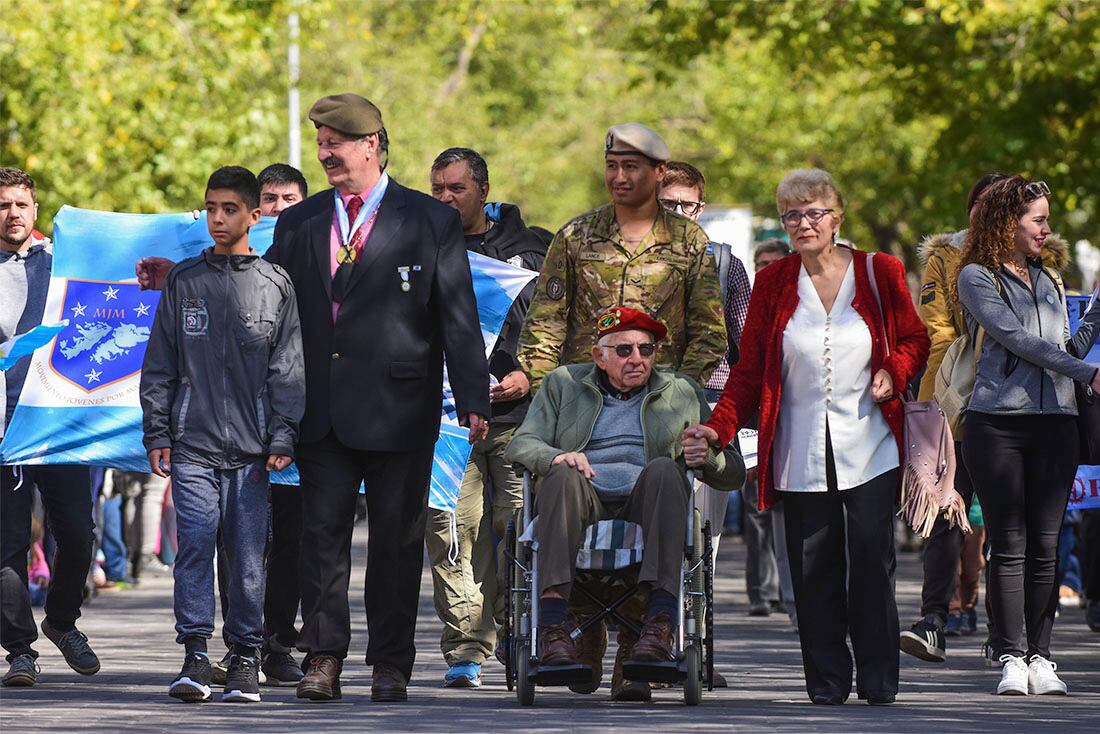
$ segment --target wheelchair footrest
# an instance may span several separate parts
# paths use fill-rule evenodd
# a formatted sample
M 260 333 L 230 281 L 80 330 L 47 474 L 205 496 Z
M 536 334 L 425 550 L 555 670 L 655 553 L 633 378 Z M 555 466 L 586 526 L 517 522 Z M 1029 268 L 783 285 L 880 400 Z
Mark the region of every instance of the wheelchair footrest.
M 677 661 L 656 662 L 627 660 L 623 664 L 623 677 L 631 681 L 661 683 L 677 683 L 685 680 L 686 674 Z
M 531 665 L 528 677 L 530 681 L 540 686 L 566 686 L 581 683 L 585 683 L 591 681 L 592 671 L 591 666 L 582 664 L 568 665 L 540 665 Z

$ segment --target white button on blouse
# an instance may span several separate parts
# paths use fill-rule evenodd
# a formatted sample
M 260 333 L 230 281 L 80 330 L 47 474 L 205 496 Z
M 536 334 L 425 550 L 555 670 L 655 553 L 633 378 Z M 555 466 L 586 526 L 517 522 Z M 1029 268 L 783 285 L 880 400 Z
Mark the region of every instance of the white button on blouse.
M 871 336 L 867 324 L 852 307 L 855 290 L 854 268 L 849 264 L 831 311 L 827 313 L 804 266 L 800 270 L 798 284 L 799 304 L 783 332 L 782 390 L 777 428 L 772 457 L 775 489 L 783 491 L 826 492 L 826 421 L 828 425 L 836 467 L 838 489 L 852 489 L 899 465 L 896 442 L 880 409 L 871 396 Z

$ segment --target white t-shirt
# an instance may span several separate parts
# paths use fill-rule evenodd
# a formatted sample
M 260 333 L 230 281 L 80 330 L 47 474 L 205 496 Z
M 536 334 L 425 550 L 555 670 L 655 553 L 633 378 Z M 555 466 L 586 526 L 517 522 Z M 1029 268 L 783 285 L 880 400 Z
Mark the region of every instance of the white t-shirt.
M 826 492 L 826 424 L 827 420 L 836 465 L 838 490 L 852 489 L 900 465 L 897 446 L 886 420 L 871 396 L 871 338 L 867 323 L 851 306 L 855 293 L 854 267 L 849 264 L 831 311 L 827 313 L 804 266 L 800 268 L 798 284 L 799 304 L 783 333 L 782 389 L 777 430 L 772 452 L 774 485 L 780 491 Z

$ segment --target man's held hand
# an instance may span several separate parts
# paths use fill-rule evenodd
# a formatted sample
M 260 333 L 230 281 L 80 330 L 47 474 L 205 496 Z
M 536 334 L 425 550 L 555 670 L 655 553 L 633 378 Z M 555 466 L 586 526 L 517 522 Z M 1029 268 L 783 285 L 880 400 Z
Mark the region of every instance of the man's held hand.
M 472 444 L 486 437 L 488 433 L 489 427 L 488 421 L 482 416 L 476 413 L 468 413 L 464 418 L 460 420 L 460 425 L 469 428 L 469 443 Z
M 681 440 L 686 466 L 693 468 L 701 467 L 706 461 L 711 448 L 718 449 L 719 435 L 711 428 L 703 424 L 696 424 L 685 428 Z
M 289 456 L 277 454 L 272 454 L 268 456 L 266 467 L 268 471 L 281 471 L 292 463 L 292 458 Z
M 146 257 L 136 261 L 135 272 L 141 290 L 163 290 L 168 273 L 176 263 L 166 258 L 158 257 Z

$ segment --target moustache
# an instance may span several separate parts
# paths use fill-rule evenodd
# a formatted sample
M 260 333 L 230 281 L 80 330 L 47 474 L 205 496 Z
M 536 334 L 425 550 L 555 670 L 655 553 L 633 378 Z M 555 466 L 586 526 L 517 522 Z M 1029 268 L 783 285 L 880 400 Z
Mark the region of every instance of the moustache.
M 336 156 L 331 156 L 322 162 L 322 166 L 326 169 L 333 169 L 344 165 L 344 161 Z

